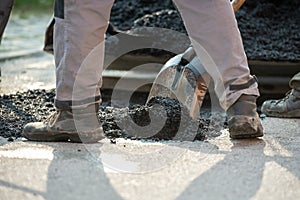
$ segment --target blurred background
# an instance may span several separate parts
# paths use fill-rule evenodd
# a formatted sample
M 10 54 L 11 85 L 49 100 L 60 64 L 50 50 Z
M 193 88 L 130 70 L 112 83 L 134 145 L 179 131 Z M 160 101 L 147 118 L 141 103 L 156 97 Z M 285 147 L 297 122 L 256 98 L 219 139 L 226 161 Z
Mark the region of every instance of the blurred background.
M 36 89 L 40 88 L 43 89 L 54 88 L 54 72 L 53 57 L 43 52 L 42 51 L 44 40 L 44 33 L 49 21 L 52 17 L 53 13 L 53 0 L 15 0 L 13 9 L 8 24 L 4 33 L 0 47 L 0 65 L 1 69 L 0 84 L 0 94 L 4 94 L 13 93 L 17 91 L 24 91 L 28 89 Z

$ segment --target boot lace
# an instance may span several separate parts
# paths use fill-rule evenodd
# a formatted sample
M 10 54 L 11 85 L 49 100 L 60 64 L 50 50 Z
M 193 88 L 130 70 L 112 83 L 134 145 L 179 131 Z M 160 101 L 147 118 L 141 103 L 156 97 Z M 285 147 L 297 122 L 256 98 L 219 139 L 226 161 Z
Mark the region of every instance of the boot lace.
M 276 105 L 280 104 L 279 103 L 287 101 L 290 97 L 290 96 L 294 95 L 292 94 L 292 90 L 290 90 L 285 94 L 285 98 L 284 96 L 283 98 L 278 100 L 275 104 Z
M 57 110 L 53 112 L 43 121 L 44 124 L 49 123 L 50 127 L 53 127 L 54 125 L 57 121 L 62 112 L 61 110 Z

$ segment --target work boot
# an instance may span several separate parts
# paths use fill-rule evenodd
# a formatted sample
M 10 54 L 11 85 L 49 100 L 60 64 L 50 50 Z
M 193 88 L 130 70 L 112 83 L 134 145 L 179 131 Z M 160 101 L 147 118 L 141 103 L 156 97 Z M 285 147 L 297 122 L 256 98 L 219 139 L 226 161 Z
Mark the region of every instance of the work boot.
M 273 117 L 290 118 L 299 118 L 300 116 L 300 91 L 298 91 L 294 89 L 293 89 L 289 92 L 288 92 L 284 98 L 277 100 L 268 100 L 263 103 L 261 110 L 265 115 Z
M 43 122 L 37 122 L 26 124 L 23 130 L 22 136 L 29 140 L 35 141 L 54 142 L 67 142 L 65 141 L 88 143 L 93 143 L 98 141 L 104 138 L 103 130 L 99 123 L 97 114 L 98 110 L 98 104 L 94 104 L 83 109 L 63 110 L 58 110 L 53 113 Z
M 253 138 L 259 137 L 263 136 L 263 128 L 258 114 L 256 110 L 257 109 L 256 104 L 256 96 L 243 94 L 231 107 L 227 110 L 228 122 L 230 137 L 234 139 Z

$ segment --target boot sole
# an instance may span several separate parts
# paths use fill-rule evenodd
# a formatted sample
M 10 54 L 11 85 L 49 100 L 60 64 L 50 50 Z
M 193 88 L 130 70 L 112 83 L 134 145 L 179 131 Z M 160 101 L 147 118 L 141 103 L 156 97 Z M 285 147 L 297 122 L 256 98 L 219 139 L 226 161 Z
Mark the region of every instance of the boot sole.
M 285 118 L 300 118 L 300 109 L 297 109 L 295 110 L 283 113 L 278 112 L 274 111 L 266 110 L 262 110 L 262 112 L 268 116 L 272 117 Z
M 259 120 L 258 115 L 257 118 L 251 118 L 251 120 L 248 119 L 250 118 L 244 117 L 234 117 L 230 120 L 229 121 L 229 128 L 230 138 L 235 139 L 245 139 L 261 137 L 263 136 L 263 128 Z
M 52 134 L 48 134 L 44 132 L 42 132 L 38 133 L 33 136 L 28 133 L 25 131 L 23 131 L 22 136 L 29 140 L 33 141 L 46 142 L 70 142 L 68 141 L 75 143 L 95 143 L 104 138 L 102 127 L 94 131 L 81 133 L 80 134 L 76 133 L 72 133 L 60 132 Z
M 262 130 L 259 130 L 253 133 L 253 128 L 248 126 L 248 127 L 244 125 L 244 126 L 237 127 L 231 128 L 229 132 L 230 132 L 230 138 L 235 139 L 247 139 L 261 137 L 263 136 Z

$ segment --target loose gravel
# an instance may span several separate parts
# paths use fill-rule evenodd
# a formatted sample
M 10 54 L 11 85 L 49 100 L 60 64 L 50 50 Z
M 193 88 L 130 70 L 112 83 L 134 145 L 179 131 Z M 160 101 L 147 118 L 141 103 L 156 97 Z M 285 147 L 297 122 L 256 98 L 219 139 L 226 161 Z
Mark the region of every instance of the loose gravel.
M 152 99 L 147 105 L 143 105 L 133 104 L 128 107 L 111 107 L 109 102 L 104 102 L 99 110 L 99 119 L 104 130 L 105 135 L 109 138 L 114 139 L 119 137 L 133 139 L 142 139 L 169 140 L 173 139 L 178 140 L 203 140 L 210 129 L 210 119 L 200 119 L 194 120 L 190 118 L 185 109 L 181 106 L 177 100 L 156 97 Z M 0 96 L 0 136 L 7 138 L 10 142 L 16 138 L 21 137 L 21 133 L 23 128 L 26 123 L 45 120 L 48 115 L 55 110 L 53 102 L 55 94 L 54 90 L 31 90 L 26 92 Z
M 236 14 L 236 16 L 243 40 L 245 49 L 248 59 L 253 60 L 293 61 L 300 61 L 300 28 L 299 24 L 300 18 L 300 2 L 297 0 L 287 0 L 283 1 L 277 0 L 248 0 Z M 166 28 L 185 33 L 186 32 L 181 19 L 171 0 L 158 1 L 126 0 L 116 0 L 112 10 L 111 19 L 111 23 L 121 30 L 127 30 L 140 27 L 159 27 Z

